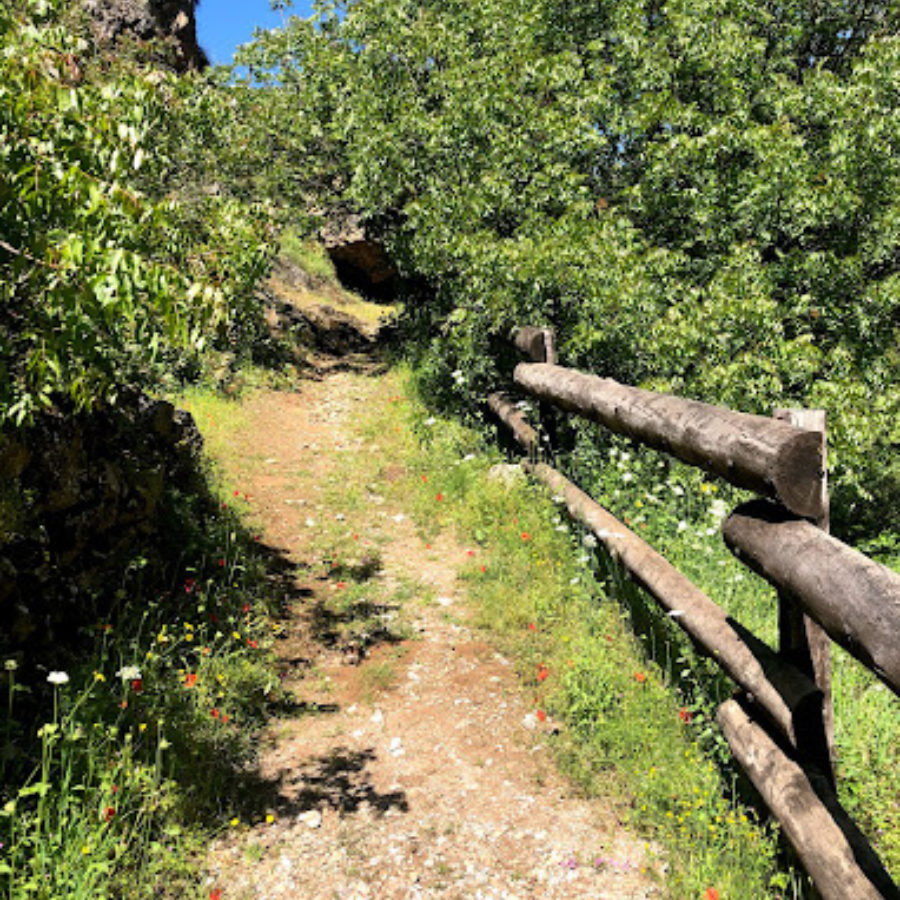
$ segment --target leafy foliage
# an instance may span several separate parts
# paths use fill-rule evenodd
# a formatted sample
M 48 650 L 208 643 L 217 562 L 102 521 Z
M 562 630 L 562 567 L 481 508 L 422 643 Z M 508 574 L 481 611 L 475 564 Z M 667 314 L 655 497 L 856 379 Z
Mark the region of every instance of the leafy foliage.
M 875 494 L 888 502 L 898 491 L 896 412 L 898 269 L 897 143 L 898 15 L 893 4 L 698 2 L 673 3 L 494 0 L 473 4 L 442 0 L 361 0 L 320 4 L 316 23 L 296 19 L 284 30 L 263 35 L 245 57 L 257 78 L 270 77 L 279 101 L 299 110 L 290 134 L 296 159 L 318 159 L 309 172 L 294 170 L 308 193 L 349 202 L 383 231 L 413 288 L 410 318 L 435 398 L 473 404 L 498 377 L 491 338 L 519 323 L 556 325 L 566 362 L 630 381 L 765 413 L 774 405 L 818 405 L 830 412 L 839 525 L 858 522 Z
M 66 396 L 80 409 L 115 397 L 123 383 L 146 388 L 201 369 L 203 351 L 236 351 L 258 318 L 251 289 L 268 267 L 270 234 L 266 213 L 234 198 L 197 188 L 201 174 L 189 154 L 205 138 L 200 122 L 222 125 L 226 114 L 210 115 L 212 108 L 228 110 L 214 84 L 198 76 L 184 79 L 131 62 L 100 61 L 76 15 L 63 4 L 29 0 L 0 13 L 0 380 L 0 421 L 24 422 Z

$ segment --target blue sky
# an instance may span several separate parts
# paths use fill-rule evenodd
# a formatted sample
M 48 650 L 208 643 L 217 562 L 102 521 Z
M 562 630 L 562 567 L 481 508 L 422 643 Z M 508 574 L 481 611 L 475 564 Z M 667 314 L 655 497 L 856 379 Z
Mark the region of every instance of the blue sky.
M 254 29 L 279 27 L 284 16 L 293 15 L 304 17 L 311 15 L 312 0 L 295 0 L 293 7 L 284 14 L 272 11 L 269 0 L 202 0 L 197 9 L 198 38 L 213 64 L 230 64 L 237 46 L 251 40 Z

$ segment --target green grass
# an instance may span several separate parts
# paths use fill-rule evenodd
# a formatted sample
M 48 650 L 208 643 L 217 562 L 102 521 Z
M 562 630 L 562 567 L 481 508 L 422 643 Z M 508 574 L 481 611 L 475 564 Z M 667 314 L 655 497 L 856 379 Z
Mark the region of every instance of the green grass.
M 257 815 L 252 793 L 243 796 L 234 776 L 255 757 L 257 736 L 281 690 L 268 650 L 275 636 L 272 615 L 278 611 L 264 577 L 265 558 L 224 495 L 214 502 L 185 497 L 170 497 L 173 560 L 168 571 L 147 572 L 141 559 L 133 561 L 118 588 L 119 614 L 94 626 L 94 638 L 83 644 L 77 661 L 64 672 L 47 673 L 9 660 L 0 668 L 0 690 L 6 698 L 0 745 L 0 897 L 18 900 L 101 900 L 105 898 L 207 898 L 194 858 L 211 836 L 232 819 Z

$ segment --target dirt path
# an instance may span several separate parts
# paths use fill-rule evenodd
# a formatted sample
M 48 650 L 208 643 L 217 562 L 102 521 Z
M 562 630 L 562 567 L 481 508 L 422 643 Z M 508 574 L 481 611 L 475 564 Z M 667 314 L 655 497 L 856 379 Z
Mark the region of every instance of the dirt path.
M 290 689 L 308 714 L 275 723 L 259 772 L 276 789 L 267 820 L 227 834 L 210 849 L 211 891 L 221 890 L 223 899 L 298 900 L 436 898 L 574 898 L 634 900 L 659 896 L 645 865 L 643 844 L 626 834 L 609 810 L 578 798 L 555 771 L 545 743 L 550 723 L 539 722 L 510 665 L 471 625 L 465 594 L 456 577 L 468 551 L 446 533 L 429 545 L 419 536 L 391 485 L 403 472 L 373 437 L 359 432 L 363 413 L 386 407 L 397 389 L 390 379 L 335 371 L 316 381 L 304 382 L 299 393 L 261 393 L 249 405 L 249 427 L 240 435 L 236 478 L 249 496 L 265 541 L 300 567 L 288 634 L 279 647 Z

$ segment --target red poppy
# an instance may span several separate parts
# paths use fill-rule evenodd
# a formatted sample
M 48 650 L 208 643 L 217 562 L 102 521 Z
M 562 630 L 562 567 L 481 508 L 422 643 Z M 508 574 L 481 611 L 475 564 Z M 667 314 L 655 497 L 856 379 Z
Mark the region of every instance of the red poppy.
M 221 558 L 218 560 L 218 564 L 220 567 L 224 567 L 226 563 L 225 559 Z
M 216 708 L 212 708 L 211 711 L 211 716 L 217 720 L 220 716 L 220 711 Z
M 442 493 L 438 493 L 436 496 L 436 501 L 439 502 L 443 501 L 444 497 Z
M 537 717 L 541 722 L 545 722 L 547 718 L 546 713 L 542 709 L 538 709 L 536 713 Z
M 201 649 L 201 651 L 202 655 L 207 656 L 211 654 L 211 648 L 207 646 Z
M 248 639 L 247 642 L 248 646 L 252 648 L 253 649 L 257 649 L 258 647 L 258 643 L 256 640 Z
M 190 688 L 194 687 L 196 685 L 198 677 L 196 673 L 187 673 L 185 676 L 185 682 L 184 680 L 185 687 Z
M 537 676 L 538 680 L 542 682 L 546 680 L 549 676 L 549 669 L 545 665 L 541 664 L 538 668 Z
M 686 723 L 690 723 L 692 721 L 693 717 L 692 713 L 686 708 L 681 708 L 678 713 L 681 720 Z
M 247 613 L 249 613 L 251 608 L 249 603 L 245 603 L 242 607 L 242 612 Z
M 704 900 L 719 900 L 720 895 L 717 889 L 711 887 L 706 890 L 704 896 Z
M 142 693 L 143 689 L 143 679 L 135 679 L 131 681 L 131 687 L 134 693 L 138 694 Z
M 531 535 L 527 532 L 523 532 L 522 531 L 521 536 L 522 541 L 528 541 L 531 539 Z
M 191 578 L 187 578 L 184 583 L 184 589 L 186 593 L 190 593 L 194 590 L 196 583 L 195 579 Z
M 475 551 L 470 549 L 471 550 L 467 550 L 467 556 L 472 557 L 476 556 Z
M 480 568 L 481 573 L 486 573 L 487 569 L 487 567 L 483 565 Z
M 218 889 L 213 889 L 215 890 L 210 891 L 209 900 L 222 900 L 222 891 Z
M 124 710 L 128 708 L 128 700 L 124 700 L 120 702 L 119 707 Z
M 425 483 L 427 482 L 427 475 L 422 475 L 421 478 L 422 482 Z
M 238 497 L 240 496 L 240 491 L 236 490 L 233 492 L 233 496 Z
M 104 820 L 108 822 L 112 821 L 116 817 L 116 812 L 115 808 L 111 807 L 106 807 L 103 814 Z
M 646 681 L 646 676 L 643 672 L 638 672 L 633 676 L 637 682 L 642 683 Z
M 230 719 L 229 715 L 226 714 L 222 716 L 222 721 L 227 724 L 228 723 Z
M 336 587 L 338 590 L 342 590 L 346 588 L 347 587 L 347 583 L 342 581 L 336 583 Z
M 114 784 L 111 787 L 111 788 L 112 793 L 116 794 L 119 790 L 119 786 Z
M 529 623 L 528 628 L 529 630 L 533 632 L 537 630 L 535 623 L 531 622 L 533 623 Z

